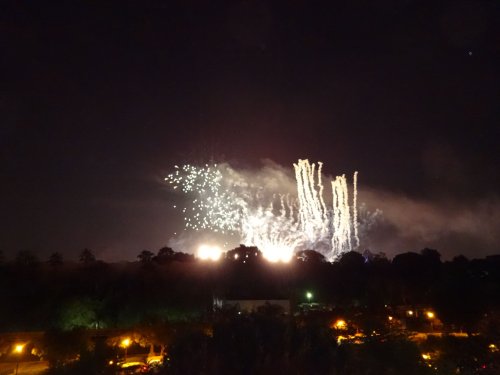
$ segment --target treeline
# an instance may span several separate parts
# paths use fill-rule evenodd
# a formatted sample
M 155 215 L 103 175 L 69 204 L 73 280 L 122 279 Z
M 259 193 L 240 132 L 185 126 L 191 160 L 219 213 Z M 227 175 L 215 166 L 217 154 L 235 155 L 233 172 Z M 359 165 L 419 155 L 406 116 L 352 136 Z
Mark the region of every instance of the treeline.
M 492 256 L 481 259 L 469 260 L 462 256 L 443 262 L 438 251 L 430 249 L 400 254 L 390 260 L 382 254 L 347 252 L 335 263 L 326 262 L 322 255 L 312 250 L 300 251 L 289 264 L 268 263 L 257 248 L 241 246 L 226 253 L 224 259 L 216 263 L 198 261 L 191 255 L 163 248 L 156 253 L 145 250 L 139 253 L 137 262 L 107 263 L 97 260 L 93 252 L 87 248 L 81 251 L 78 262 L 65 262 L 60 254 L 54 253 L 44 263 L 27 251 L 21 252 L 11 261 L 0 262 L 0 292 L 3 300 L 0 306 L 0 330 L 5 331 L 87 328 L 126 328 L 152 321 L 169 322 L 208 318 L 212 312 L 213 297 L 232 299 L 290 299 L 294 307 L 305 301 L 305 291 L 313 291 L 314 301 L 345 310 L 364 309 L 375 313 L 387 306 L 432 306 L 442 321 L 459 329 L 475 330 L 478 324 L 485 324 L 485 317 L 497 317 L 500 309 L 500 256 Z

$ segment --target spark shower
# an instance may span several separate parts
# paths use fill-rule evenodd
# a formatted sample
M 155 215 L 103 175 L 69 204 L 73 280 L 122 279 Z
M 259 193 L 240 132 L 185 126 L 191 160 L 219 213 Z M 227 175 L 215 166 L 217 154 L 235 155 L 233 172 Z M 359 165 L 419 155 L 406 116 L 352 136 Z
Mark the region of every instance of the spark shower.
M 179 190 L 192 198 L 186 206 L 181 208 L 184 218 L 186 230 L 203 231 L 210 231 L 226 235 L 238 236 L 241 243 L 247 246 L 257 246 L 269 261 L 289 261 L 297 250 L 313 249 L 322 253 L 328 260 L 333 261 L 343 253 L 359 247 L 357 196 L 357 171 L 353 176 L 352 188 L 350 190 L 345 175 L 335 177 L 325 186 L 321 162 L 311 163 L 307 160 L 300 160 L 293 165 L 295 174 L 295 185 L 293 189 L 287 186 L 290 179 L 288 171 L 256 174 L 234 169 L 228 164 L 197 166 L 189 165 L 175 166 L 175 171 L 164 178 L 175 190 Z M 349 197 L 349 189 L 352 193 L 352 198 Z

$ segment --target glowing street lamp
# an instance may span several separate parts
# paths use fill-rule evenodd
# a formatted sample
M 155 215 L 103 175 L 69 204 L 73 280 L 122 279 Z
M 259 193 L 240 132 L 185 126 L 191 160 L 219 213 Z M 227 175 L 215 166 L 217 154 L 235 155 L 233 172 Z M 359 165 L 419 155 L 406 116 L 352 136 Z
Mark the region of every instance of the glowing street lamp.
M 306 297 L 309 303 L 310 303 L 310 302 L 313 297 L 313 296 L 312 292 L 308 291 L 306 293 Z
M 18 355 L 17 359 L 16 366 L 15 374 L 17 375 L 18 373 L 19 363 L 20 355 L 23 353 L 25 344 L 16 344 L 14 347 L 14 353 Z
M 427 311 L 425 315 L 429 319 L 430 323 L 431 331 L 435 330 L 433 325 L 435 317 L 435 313 L 431 311 Z
M 121 346 L 124 347 L 125 351 L 125 356 L 124 361 L 127 362 L 127 350 L 131 343 L 131 342 L 130 338 L 126 338 L 121 341 Z

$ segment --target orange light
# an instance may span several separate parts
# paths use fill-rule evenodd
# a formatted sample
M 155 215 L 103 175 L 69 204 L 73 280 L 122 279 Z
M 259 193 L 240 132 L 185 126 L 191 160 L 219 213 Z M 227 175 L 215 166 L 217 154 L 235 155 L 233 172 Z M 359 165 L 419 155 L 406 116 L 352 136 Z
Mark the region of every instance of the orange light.
M 435 314 L 431 311 L 427 311 L 429 312 L 426 312 L 426 315 L 428 319 L 432 319 L 435 318 Z
M 19 354 L 23 352 L 24 348 L 24 344 L 16 344 L 14 348 L 14 352 Z
M 388 316 L 388 320 L 391 321 L 393 320 L 393 317 L 392 316 Z
M 131 344 L 131 340 L 128 338 L 126 338 L 121 341 L 121 345 L 126 348 Z
M 348 329 L 347 328 L 347 322 L 346 324 L 345 320 L 339 319 L 334 323 L 334 328 L 340 330 Z

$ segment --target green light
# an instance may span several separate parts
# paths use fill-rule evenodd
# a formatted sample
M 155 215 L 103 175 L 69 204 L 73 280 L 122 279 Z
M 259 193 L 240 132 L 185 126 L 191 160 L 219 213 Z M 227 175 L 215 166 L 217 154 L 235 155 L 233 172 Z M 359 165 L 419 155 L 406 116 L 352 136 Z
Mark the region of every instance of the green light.
M 309 301 L 312 299 L 313 295 L 312 293 L 308 291 L 307 293 L 306 291 L 306 297 L 308 300 Z

